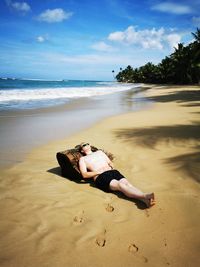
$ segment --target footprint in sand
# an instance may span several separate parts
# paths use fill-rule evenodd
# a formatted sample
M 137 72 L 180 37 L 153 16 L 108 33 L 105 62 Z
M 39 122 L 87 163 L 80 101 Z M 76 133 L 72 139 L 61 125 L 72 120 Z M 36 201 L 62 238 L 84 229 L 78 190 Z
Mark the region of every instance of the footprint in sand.
M 148 259 L 147 258 L 143 256 L 138 254 L 139 249 L 133 242 L 130 246 L 129 244 L 128 250 L 129 252 L 135 255 L 137 255 L 137 257 L 138 257 L 144 262 L 148 262 Z
M 82 223 L 83 222 L 83 218 L 78 216 L 75 216 L 73 220 L 75 223 Z
M 107 207 L 105 208 L 107 212 L 113 212 L 114 211 L 114 207 L 110 204 L 109 203 L 105 206 Z
M 73 218 L 73 222 L 77 224 L 82 224 L 80 223 L 84 222 L 84 217 L 83 219 L 84 212 L 83 210 L 81 214 L 76 216 Z
M 148 262 L 148 259 L 146 257 L 142 256 L 141 255 L 141 259 L 146 263 Z
M 104 247 L 106 243 L 106 239 L 105 234 L 106 234 L 106 230 L 104 230 L 104 232 L 98 236 L 97 236 L 95 241 L 96 245 L 100 247 Z
M 134 244 L 131 244 L 128 248 L 128 250 L 129 252 L 134 253 L 138 252 L 139 248 Z

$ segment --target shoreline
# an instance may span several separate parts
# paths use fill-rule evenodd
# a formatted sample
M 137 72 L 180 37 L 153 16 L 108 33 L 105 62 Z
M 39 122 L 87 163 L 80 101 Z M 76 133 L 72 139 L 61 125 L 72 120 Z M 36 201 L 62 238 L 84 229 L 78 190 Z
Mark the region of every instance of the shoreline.
M 29 110 L 7 111 L 1 112 L 0 121 L 0 125 L 1 129 L 0 136 L 1 141 L 0 146 L 1 155 L 0 156 L 1 161 L 0 166 L 1 169 L 9 167 L 16 163 L 22 162 L 29 153 L 35 148 L 52 141 L 70 136 L 75 133 L 93 125 L 95 123 L 107 117 L 133 110 L 141 109 L 146 107 L 149 103 L 145 103 L 145 98 L 137 100 L 137 99 L 141 94 L 142 88 L 138 87 L 133 87 L 135 88 L 122 92 L 118 92 L 108 95 L 92 97 L 93 98 L 83 98 L 74 100 L 67 104 L 52 107 Z M 108 103 L 115 103 L 115 105 L 111 104 Z
M 200 87 L 173 87 L 155 86 L 145 92 L 145 97 L 156 102 L 149 109 L 121 114 L 106 118 L 68 137 L 53 141 L 33 149 L 24 161 L 2 172 L 0 181 L 1 195 L 1 207 L 2 219 L 0 223 L 0 231 L 2 235 L 0 255 L 2 267 L 40 266 L 57 267 L 63 266 L 80 267 L 102 267 L 120 267 L 125 266 L 150 267 L 171 266 L 176 267 L 200 265 L 199 254 L 199 227 L 200 205 L 199 197 L 200 191 L 199 172 L 200 174 L 199 153 L 200 142 L 199 123 L 200 101 L 193 96 L 199 95 Z M 156 205 L 149 209 L 144 208 L 136 201 L 131 201 L 119 194 L 106 193 L 94 187 L 88 183 L 80 183 L 61 177 L 60 170 L 55 156 L 58 151 L 73 147 L 82 141 L 87 141 L 99 148 L 112 152 L 115 157 L 114 166 L 128 178 L 133 185 L 146 192 L 155 192 L 156 200 Z

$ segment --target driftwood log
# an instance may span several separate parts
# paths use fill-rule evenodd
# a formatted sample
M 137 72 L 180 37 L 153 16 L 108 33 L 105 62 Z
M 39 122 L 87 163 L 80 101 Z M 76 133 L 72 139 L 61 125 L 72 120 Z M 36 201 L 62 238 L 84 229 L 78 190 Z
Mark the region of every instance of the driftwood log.
M 61 168 L 61 175 L 66 178 L 68 178 L 72 180 L 82 180 L 84 179 L 81 174 L 79 168 L 79 160 L 83 155 L 80 151 L 80 147 L 79 145 L 74 148 L 65 150 L 57 153 L 56 156 L 58 162 Z M 107 152 L 102 149 L 101 150 L 111 159 L 109 160 L 113 161 L 114 157 L 112 153 Z M 99 149 L 93 146 L 91 146 L 92 151 L 94 152 L 98 150 L 100 150 Z

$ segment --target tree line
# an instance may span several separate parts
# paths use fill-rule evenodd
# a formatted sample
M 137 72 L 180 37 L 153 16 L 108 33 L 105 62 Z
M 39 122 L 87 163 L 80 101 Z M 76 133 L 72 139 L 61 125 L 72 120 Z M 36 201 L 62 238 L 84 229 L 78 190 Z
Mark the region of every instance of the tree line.
M 177 48 L 174 48 L 174 52 L 168 56 L 165 57 L 160 63 L 156 65 L 150 62 L 138 68 L 132 68 L 129 64 L 124 71 L 121 67 L 119 72 L 116 76 L 117 82 L 143 83 L 168 84 L 200 84 L 200 29 L 197 28 L 196 33 L 192 33 L 194 40 L 193 42 L 185 46 L 181 43 L 179 43 Z

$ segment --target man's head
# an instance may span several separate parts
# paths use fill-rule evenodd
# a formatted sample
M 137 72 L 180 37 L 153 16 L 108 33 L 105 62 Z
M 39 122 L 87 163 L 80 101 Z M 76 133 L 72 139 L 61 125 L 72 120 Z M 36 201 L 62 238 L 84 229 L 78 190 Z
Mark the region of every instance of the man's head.
M 90 144 L 86 142 L 82 142 L 80 145 L 80 152 L 87 155 L 88 154 L 92 152 L 91 149 L 91 148 Z

